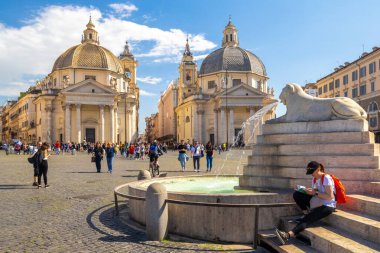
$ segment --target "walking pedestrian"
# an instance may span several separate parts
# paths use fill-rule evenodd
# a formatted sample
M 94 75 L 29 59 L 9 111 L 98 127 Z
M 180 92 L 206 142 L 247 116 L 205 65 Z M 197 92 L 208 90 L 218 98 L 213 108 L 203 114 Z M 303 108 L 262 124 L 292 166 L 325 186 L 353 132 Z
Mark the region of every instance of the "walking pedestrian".
M 181 168 L 183 172 L 185 171 L 186 167 L 186 163 L 188 159 L 188 157 L 186 153 L 187 148 L 186 147 L 185 142 L 184 144 L 184 140 L 181 140 L 181 144 L 179 145 L 178 146 L 179 154 L 178 159 L 180 162 Z
M 206 154 L 207 168 L 207 172 L 211 172 L 212 167 L 213 155 L 213 146 L 211 142 L 209 141 L 206 145 Z
M 108 142 L 107 145 L 106 150 L 106 154 L 108 170 L 109 173 L 112 174 L 112 169 L 114 168 L 112 168 L 114 156 L 115 154 L 115 150 L 113 146 L 112 146 L 110 142 Z
M 95 159 L 95 161 L 97 172 L 98 173 L 102 172 L 101 171 L 101 162 L 103 158 L 104 152 L 103 148 L 101 146 L 100 142 L 97 142 L 93 152 Z
M 200 163 L 201 151 L 201 147 L 198 143 L 198 141 L 195 141 L 194 145 L 191 149 L 191 153 L 193 160 L 194 173 L 195 172 L 199 172 L 200 170 Z
M 45 188 L 47 188 L 49 187 L 47 179 L 48 165 L 48 159 L 50 155 L 48 152 L 49 145 L 45 142 L 46 143 L 43 143 L 40 149 L 41 161 L 38 165 L 39 165 L 38 184 L 38 188 L 41 188 L 41 176 L 43 176 Z

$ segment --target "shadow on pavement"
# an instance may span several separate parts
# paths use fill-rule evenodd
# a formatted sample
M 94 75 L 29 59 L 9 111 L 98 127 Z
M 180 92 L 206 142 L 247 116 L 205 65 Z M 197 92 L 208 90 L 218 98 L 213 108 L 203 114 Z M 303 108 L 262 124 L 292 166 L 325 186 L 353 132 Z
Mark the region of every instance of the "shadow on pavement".
M 213 244 L 201 241 L 181 240 L 160 242 L 152 241 L 148 241 L 145 233 L 129 226 L 121 221 L 119 217 L 115 215 L 114 208 L 114 204 L 113 203 L 101 207 L 91 212 L 86 218 L 88 225 L 94 230 L 103 235 L 98 240 L 106 242 L 133 243 L 143 245 L 154 248 L 159 248 L 166 251 L 172 252 L 172 250 L 198 252 L 220 252 L 220 248 L 213 247 Z M 255 252 L 251 250 L 248 251 L 240 249 L 229 249 L 228 252 Z M 121 204 L 119 201 L 119 210 L 128 209 L 127 204 Z M 209 246 L 200 247 L 198 246 L 202 244 L 206 244 Z M 97 225 L 100 221 L 101 225 Z M 118 234 L 122 232 L 122 235 Z
M 25 185 L 8 184 L 3 184 L 5 185 L 0 185 L 0 190 L 5 190 L 22 189 L 31 189 L 36 188 L 31 185 L 27 185 L 23 184 Z

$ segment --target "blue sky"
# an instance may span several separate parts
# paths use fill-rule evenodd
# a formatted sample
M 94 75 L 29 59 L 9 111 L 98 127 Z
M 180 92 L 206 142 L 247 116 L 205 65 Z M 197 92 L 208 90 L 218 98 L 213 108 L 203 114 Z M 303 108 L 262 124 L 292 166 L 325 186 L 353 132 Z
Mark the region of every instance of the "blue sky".
M 240 46 L 255 53 L 264 63 L 270 78 L 269 86 L 274 87 L 276 97 L 287 82 L 295 82 L 302 85 L 308 82 L 314 82 L 345 62 L 357 59 L 363 51 L 370 51 L 373 46 L 380 46 L 380 32 L 377 26 L 379 18 L 380 1 L 327 0 L 313 1 L 298 0 L 280 1 L 269 0 L 263 1 L 243 0 L 239 1 L 213 0 L 174 1 L 164 0 L 140 1 L 31 1 L 0 1 L 0 102 L 2 103 L 8 98 L 17 96 L 18 92 L 25 90 L 38 79 L 48 74 L 56 58 L 69 47 L 80 43 L 80 38 L 91 13 L 103 47 L 109 48 L 116 56 L 122 51 L 125 39 L 130 42 L 132 50 L 139 62 L 137 75 L 140 79 L 138 84 L 142 91 L 140 113 L 140 133 L 145 129 L 144 118 L 150 114 L 155 113 L 160 92 L 164 91 L 170 80 L 178 78 L 178 64 L 185 45 L 186 36 L 190 35 L 190 47 L 196 57 L 199 68 L 204 57 L 221 46 L 222 32 L 230 14 L 239 32 Z M 282 115 L 285 110 L 280 106 L 277 115 Z

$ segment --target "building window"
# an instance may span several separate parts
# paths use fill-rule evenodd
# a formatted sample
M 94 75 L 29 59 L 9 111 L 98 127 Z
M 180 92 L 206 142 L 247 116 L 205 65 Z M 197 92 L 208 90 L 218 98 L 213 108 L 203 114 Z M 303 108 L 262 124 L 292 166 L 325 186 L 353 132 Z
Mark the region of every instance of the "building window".
M 354 98 L 358 96 L 358 89 L 357 88 L 353 88 L 352 91 L 352 98 Z
M 92 39 L 92 33 L 89 34 L 89 39 L 93 40 Z
M 89 75 L 85 75 L 85 80 L 89 79 L 96 80 L 96 76 Z
M 348 84 L 348 75 L 344 75 L 346 76 L 343 76 L 343 84 L 346 85 Z
M 360 88 L 360 95 L 365 95 L 366 93 L 366 85 L 364 84 L 365 85 L 361 85 Z
M 319 87 L 318 92 L 319 95 L 322 94 L 322 87 Z
M 378 106 L 376 102 L 371 102 L 373 103 L 370 103 L 368 111 L 369 113 L 373 112 L 377 112 L 378 110 Z
M 335 83 L 331 82 L 329 84 L 329 91 L 333 90 L 334 88 L 334 84 Z
M 236 86 L 240 84 L 241 83 L 241 79 L 233 79 L 233 86 Z
M 188 116 L 186 116 L 186 118 L 185 122 L 188 123 L 190 122 L 190 117 Z
M 348 97 L 348 91 L 344 91 L 344 97 Z
M 226 35 L 226 42 L 228 42 L 228 35 Z
M 57 83 L 57 79 L 55 77 L 53 82 L 54 84 L 54 85 L 55 87 Z
M 358 78 L 358 74 L 357 70 L 356 70 L 352 72 L 352 81 L 356 81 Z
M 212 89 L 216 87 L 215 81 L 214 80 L 212 81 L 208 81 L 208 89 Z
M 371 92 L 374 92 L 375 90 L 375 82 L 373 81 L 371 81 Z
M 232 41 L 232 34 L 230 34 L 230 41 Z
M 371 128 L 377 128 L 377 115 L 370 115 L 369 118 L 369 124 Z
M 336 79 L 338 80 L 335 80 L 335 88 L 339 88 L 340 86 L 340 79 Z
M 323 92 L 326 93 L 327 91 L 327 85 L 326 83 L 323 87 Z
M 360 78 L 366 76 L 366 66 L 365 66 L 361 68 L 360 69 Z
M 376 62 L 373 62 L 369 64 L 369 74 L 371 74 L 375 72 L 376 70 Z

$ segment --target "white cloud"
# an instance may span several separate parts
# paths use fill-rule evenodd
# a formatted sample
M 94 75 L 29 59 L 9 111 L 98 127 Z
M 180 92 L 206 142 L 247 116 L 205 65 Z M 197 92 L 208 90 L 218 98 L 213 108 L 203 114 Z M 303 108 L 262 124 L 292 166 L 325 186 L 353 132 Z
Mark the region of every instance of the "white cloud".
M 156 77 L 146 76 L 148 77 L 137 77 L 136 79 L 141 82 L 144 83 L 155 85 L 161 82 L 162 80 L 162 78 Z
M 142 89 L 140 89 L 140 96 L 145 96 L 150 97 L 157 96 L 157 94 L 146 91 Z
M 107 48 L 117 55 L 122 51 L 126 39 L 130 42 L 130 48 L 133 54 L 133 47 L 143 50 L 142 43 L 150 41 L 150 47 L 140 54 L 134 53 L 137 59 L 145 58 L 146 61 L 161 62 L 167 59 L 175 60 L 180 58 L 184 49 L 187 33 L 179 29 L 164 30 L 120 19 L 111 15 L 105 16 L 97 9 L 90 7 L 68 5 L 66 6 L 49 6 L 40 10 L 36 16 L 25 21 L 25 25 L 18 28 L 10 27 L 0 23 L 0 69 L 0 90 L 10 96 L 17 96 L 19 91 L 25 91 L 32 83 L 28 80 L 39 78 L 50 73 L 55 60 L 67 49 L 72 46 L 80 43 L 83 30 L 88 22 L 90 12 L 94 24 L 99 34 L 101 46 Z M 189 40 L 192 52 L 203 52 L 216 46 L 213 42 L 209 41 L 201 34 L 190 35 Z M 16 85 L 22 83 L 23 87 Z M 133 6 L 128 9 L 133 11 Z
M 114 10 L 114 12 L 120 16 L 121 18 L 125 18 L 130 17 L 133 11 L 137 11 L 138 9 L 135 5 L 131 4 L 127 4 L 114 3 L 109 5 L 109 7 Z

